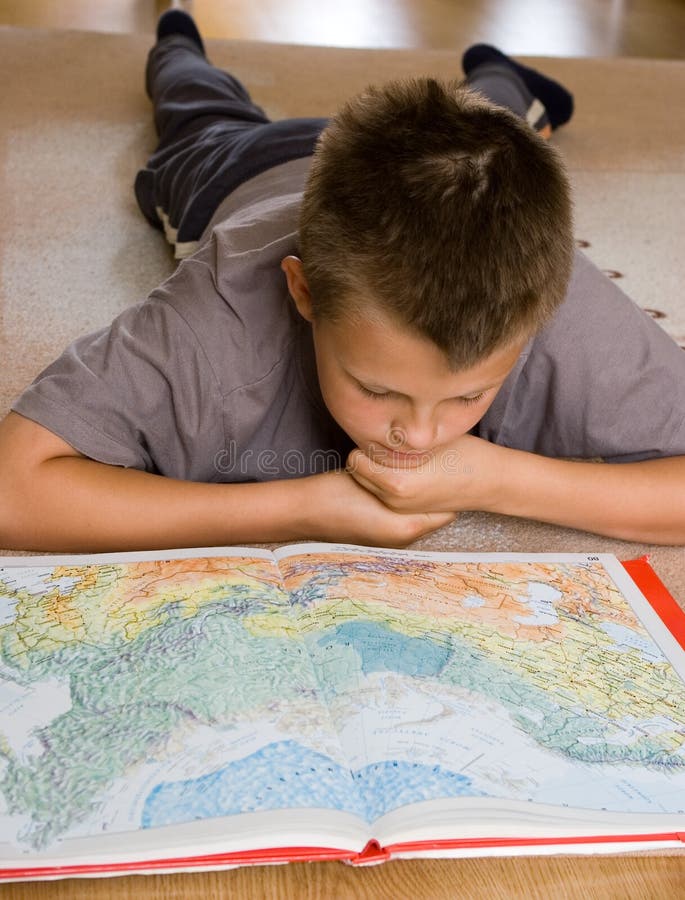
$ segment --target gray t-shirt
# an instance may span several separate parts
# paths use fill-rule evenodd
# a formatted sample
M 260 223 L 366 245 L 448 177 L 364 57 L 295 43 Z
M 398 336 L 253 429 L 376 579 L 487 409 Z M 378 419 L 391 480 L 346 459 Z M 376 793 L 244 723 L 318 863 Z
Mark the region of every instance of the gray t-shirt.
M 77 340 L 14 402 L 12 409 L 50 429 L 86 456 L 104 462 L 194 481 L 229 482 L 295 477 L 340 466 L 352 445 L 325 408 L 317 381 L 310 326 L 295 312 L 280 265 L 282 258 L 297 251 L 297 216 L 309 159 L 300 159 L 264 172 L 233 191 L 214 216 L 197 252 L 180 264 L 174 274 L 142 302 L 127 309 L 109 327 Z M 625 461 L 685 454 L 685 354 L 665 332 L 578 252 L 567 297 L 550 324 L 529 343 L 475 432 L 492 442 L 551 456 Z

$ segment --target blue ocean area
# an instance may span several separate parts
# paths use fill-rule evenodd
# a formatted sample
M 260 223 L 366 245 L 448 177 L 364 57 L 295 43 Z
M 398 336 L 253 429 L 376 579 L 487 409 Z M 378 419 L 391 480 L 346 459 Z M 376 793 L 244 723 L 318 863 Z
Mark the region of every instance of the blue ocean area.
M 385 761 L 369 765 L 353 772 L 338 765 L 328 757 L 290 740 L 272 743 L 243 759 L 237 760 L 214 772 L 194 779 L 160 783 L 149 794 L 144 805 L 141 826 L 147 828 L 256 811 L 318 807 L 350 812 L 370 823 L 387 812 L 403 805 L 431 799 L 482 795 L 473 789 L 467 777 L 435 765 L 394 761 Z
M 366 812 L 365 818 L 370 823 L 391 810 L 413 803 L 429 800 L 463 797 L 486 796 L 483 792 L 474 789 L 468 777 L 437 765 L 390 760 L 369 765 L 354 771 L 354 777 L 365 800 Z
M 250 756 L 232 762 L 216 771 L 198 778 L 159 783 L 146 798 L 141 824 L 145 828 L 250 812 L 277 809 L 322 807 L 349 812 L 365 818 L 364 806 L 355 789 L 349 769 L 341 767 L 328 757 L 291 740 L 270 743 Z
M 391 671 L 410 676 L 437 676 L 448 662 L 452 651 L 449 646 L 442 645 L 427 637 L 410 637 L 387 627 L 383 623 L 371 620 L 349 622 L 338 626 L 318 641 L 319 646 L 324 649 L 333 645 L 351 645 L 359 656 L 363 673 L 369 674 L 376 671 Z

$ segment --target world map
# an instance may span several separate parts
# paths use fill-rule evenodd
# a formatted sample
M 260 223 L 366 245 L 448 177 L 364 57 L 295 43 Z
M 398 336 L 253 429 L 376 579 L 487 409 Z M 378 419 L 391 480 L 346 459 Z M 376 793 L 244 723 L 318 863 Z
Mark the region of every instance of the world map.
M 272 554 L 259 550 L 169 558 L 2 565 L 0 573 L 0 841 L 36 851 L 68 838 L 145 829 L 255 811 L 303 808 L 344 810 L 369 823 L 406 804 L 435 799 L 481 797 L 630 813 L 681 813 L 685 808 L 685 685 L 600 560 L 580 556 L 576 561 L 453 562 L 431 554 L 301 545 Z

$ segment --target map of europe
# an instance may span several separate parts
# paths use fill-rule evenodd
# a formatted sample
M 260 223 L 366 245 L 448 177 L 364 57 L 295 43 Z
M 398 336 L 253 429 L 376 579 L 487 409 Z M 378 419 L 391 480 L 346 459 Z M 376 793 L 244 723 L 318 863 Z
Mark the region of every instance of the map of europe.
M 679 813 L 685 809 L 685 685 L 598 560 L 457 562 L 408 553 L 339 548 L 329 551 L 287 547 L 277 561 L 265 551 L 155 559 L 2 566 L 0 570 L 0 841 L 35 851 L 67 838 L 131 831 L 256 811 L 303 808 L 343 809 L 370 823 L 400 806 L 435 798 L 483 797 L 631 813 Z

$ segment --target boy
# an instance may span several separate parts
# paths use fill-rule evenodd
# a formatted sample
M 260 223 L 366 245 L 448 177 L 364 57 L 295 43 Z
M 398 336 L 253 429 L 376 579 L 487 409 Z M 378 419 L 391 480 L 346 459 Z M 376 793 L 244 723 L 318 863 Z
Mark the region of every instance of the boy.
M 449 522 L 461 509 L 481 509 L 569 525 L 632 540 L 685 544 L 685 363 L 682 350 L 581 256 L 573 258 L 568 188 L 559 160 L 539 136 L 571 115 L 569 96 L 562 88 L 487 48 L 474 48 L 463 60 L 469 84 L 530 122 L 465 92 L 449 91 L 429 80 L 371 90 L 347 105 L 324 131 L 312 164 L 309 156 L 326 122 L 312 119 L 270 123 L 234 78 L 209 66 L 192 19 L 176 11 L 163 15 L 147 70 L 161 145 L 135 183 L 139 204 L 152 223 L 162 224 L 184 262 L 146 301 L 123 312 L 108 329 L 78 340 L 18 399 L 0 428 L 0 545 L 60 551 L 190 546 L 313 538 L 399 546 Z M 554 457 L 604 458 L 609 465 Z

